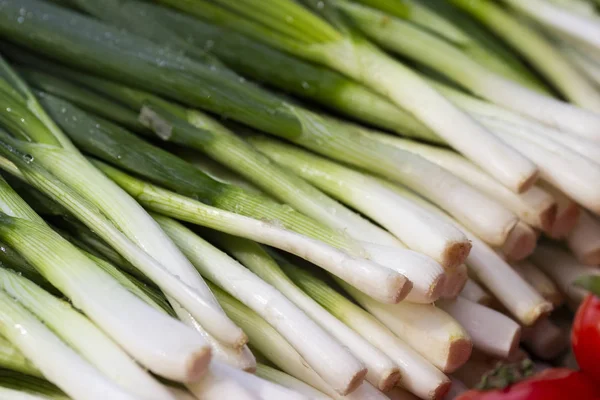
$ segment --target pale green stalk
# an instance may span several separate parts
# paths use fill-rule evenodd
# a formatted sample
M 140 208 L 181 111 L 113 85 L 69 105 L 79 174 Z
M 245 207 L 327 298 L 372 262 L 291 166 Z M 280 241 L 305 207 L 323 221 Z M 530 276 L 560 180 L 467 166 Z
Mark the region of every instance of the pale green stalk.
M 414 115 L 435 132 L 515 191 L 519 191 L 529 187 L 535 179 L 536 171 L 533 164 L 495 139 L 485 130 L 448 102 L 410 69 L 392 59 L 354 32 L 351 35 L 331 7 L 314 8 L 318 12 L 323 12 L 331 19 L 320 18 L 293 1 L 265 2 L 244 1 L 238 2 L 254 12 L 250 15 L 236 12 L 228 1 L 219 1 L 220 7 L 212 3 L 201 3 L 182 0 L 163 0 L 162 2 L 202 18 L 208 19 L 251 36 L 256 39 L 305 59 L 331 67 L 364 84 Z M 277 31 L 278 22 L 286 18 L 306 21 L 304 34 L 289 36 Z M 268 17 L 267 9 L 276 13 Z M 377 74 L 370 73 L 374 69 L 379 70 Z M 312 36 L 307 37 L 309 31 Z
M 257 313 L 286 338 L 320 376 L 343 395 L 355 387 L 357 380 L 362 381 L 366 372 L 363 365 L 354 356 L 275 288 L 265 282 L 224 253 L 181 224 L 169 218 L 154 215 L 155 219 L 204 277 L 214 283 Z
M 279 227 L 272 223 L 268 223 L 218 209 L 194 200 L 160 188 L 135 178 L 105 164 L 96 161 L 96 165 L 142 204 L 155 212 L 234 235 L 243 237 L 276 247 L 302 257 L 339 276 L 384 302 L 396 302 L 405 297 L 413 286 L 405 276 L 366 259 L 353 257 L 347 253 L 316 240 Z
M 123 287 L 76 248 L 43 223 L 10 216 L 3 214 L 0 235 L 6 243 L 18 252 L 50 282 L 69 297 L 73 303 L 106 331 L 136 359 L 155 371 L 176 379 L 185 380 L 200 374 L 211 356 L 204 342 L 181 324 L 160 312 L 150 307 Z M 3 199 L 12 197 L 11 212 L 25 218 L 34 211 L 4 182 L 2 186 Z M 176 344 L 170 341 L 173 334 L 181 335 L 181 342 Z M 141 334 L 147 339 L 141 342 L 133 338 Z M 51 180 L 41 180 L 51 185 Z M 155 324 L 160 324 L 160 329 L 156 328 Z M 68 196 L 62 196 L 65 201 Z
M 32 362 L 25 357 L 13 344 L 4 338 L 0 336 L 0 368 L 18 372 L 24 374 L 37 377 L 43 377 L 42 375 Z
M 538 320 L 546 316 L 552 309 L 552 305 L 548 302 L 524 280 L 497 253 L 474 234 L 462 226 L 440 210 L 419 196 L 400 186 L 381 180 L 381 182 L 406 198 L 424 207 L 449 222 L 456 223 L 471 241 L 473 246 L 466 262 L 470 270 L 519 321 L 523 324 L 528 326 L 532 325 Z
M 133 400 L 137 397 L 124 391 L 102 375 L 56 336 L 47 327 L 4 291 L 0 291 L 0 303 L 2 311 L 0 315 L 0 333 L 16 346 L 41 372 L 49 381 L 55 384 L 69 395 L 76 398 L 97 399 Z
M 594 115 L 548 96 L 541 94 L 485 68 L 458 49 L 437 37 L 421 30 L 409 23 L 372 9 L 347 3 L 342 6 L 342 10 L 351 16 L 353 20 L 367 35 L 388 50 L 398 53 L 441 74 L 477 95 L 497 104 L 545 123 L 550 123 L 556 120 L 564 120 L 565 124 L 578 123 L 583 116 L 591 119 Z M 595 129 L 600 126 L 600 116 L 596 115 Z M 600 93 L 598 95 L 598 104 L 600 104 Z
M 332 288 L 332 284 L 317 277 L 306 270 L 284 260 L 280 260 L 280 264 L 290 278 L 310 296 L 333 315 L 360 334 L 372 344 L 387 354 L 398 366 L 402 375 L 399 385 L 424 398 L 437 398 L 447 390 L 449 385 L 449 380 L 423 356 L 419 354 L 382 324 L 376 318 Z
M 172 398 L 164 388 L 141 368 L 115 343 L 84 316 L 78 313 L 69 303 L 59 300 L 31 282 L 8 270 L 0 269 L 0 288 L 8 293 L 22 305 L 32 312 L 68 344 L 109 378 L 125 390 L 144 398 L 172 400 Z
M 600 95 L 589 83 L 561 54 L 544 36 L 490 0 L 451 0 L 452 3 L 467 12 L 505 40 L 550 81 L 568 99 L 582 107 L 600 113 Z

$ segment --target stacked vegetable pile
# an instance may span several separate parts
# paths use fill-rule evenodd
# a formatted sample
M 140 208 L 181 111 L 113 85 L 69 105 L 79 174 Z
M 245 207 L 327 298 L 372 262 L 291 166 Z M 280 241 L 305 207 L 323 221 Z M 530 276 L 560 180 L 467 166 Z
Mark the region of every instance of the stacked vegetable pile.
M 0 399 L 292 400 L 309 399 L 450 399 L 481 381 L 487 386 L 505 386 L 541 367 L 574 365 L 569 340 L 574 312 L 589 295 L 574 324 L 574 351 L 583 371 L 553 368 L 513 386 L 512 399 L 525 399 L 537 389 L 548 400 L 576 392 L 579 400 L 597 398 L 600 301 L 590 293 L 600 285 L 600 2 L 591 0 L 0 0 L 0 384 Z M 467 398 L 505 399 L 500 392 L 471 392 Z

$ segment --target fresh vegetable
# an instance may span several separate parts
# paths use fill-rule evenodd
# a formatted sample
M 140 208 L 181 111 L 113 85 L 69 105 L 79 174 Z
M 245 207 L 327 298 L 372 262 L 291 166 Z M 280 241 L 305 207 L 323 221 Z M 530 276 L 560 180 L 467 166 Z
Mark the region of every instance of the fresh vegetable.
M 578 284 L 591 291 L 586 297 L 578 309 L 573 323 L 572 340 L 573 350 L 575 354 L 577 362 L 582 371 L 587 374 L 597 383 L 600 378 L 600 367 L 596 356 L 600 350 L 600 300 L 598 296 L 600 279 L 597 277 L 585 277 L 578 281 Z
M 495 390 L 485 391 L 476 390 L 467 392 L 459 396 L 457 400 L 543 400 L 559 400 L 574 396 L 578 399 L 587 400 L 595 400 L 599 398 L 600 394 L 600 389 L 595 382 L 586 375 L 581 372 L 567 369 L 556 368 L 545 370 L 531 377 L 525 379 L 512 385 Z

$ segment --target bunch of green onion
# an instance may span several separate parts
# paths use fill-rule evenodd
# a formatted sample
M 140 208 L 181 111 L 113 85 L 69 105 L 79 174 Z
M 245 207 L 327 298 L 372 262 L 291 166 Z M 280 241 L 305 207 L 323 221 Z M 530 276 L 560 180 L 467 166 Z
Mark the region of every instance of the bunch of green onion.
M 577 284 L 600 268 L 600 125 L 600 4 L 587 0 L 1 0 L 0 9 L 0 391 L 1 399 L 260 400 L 348 399 L 352 400 L 421 399 L 441 400 L 470 386 L 495 362 L 523 357 L 554 358 L 565 349 L 560 318 L 550 315 L 556 307 L 576 308 L 588 291 Z

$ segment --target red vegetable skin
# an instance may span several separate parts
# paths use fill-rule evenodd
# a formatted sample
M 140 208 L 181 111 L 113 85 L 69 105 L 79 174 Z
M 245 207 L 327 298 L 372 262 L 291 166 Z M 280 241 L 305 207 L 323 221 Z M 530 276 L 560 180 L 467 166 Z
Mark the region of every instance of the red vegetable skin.
M 578 309 L 573 325 L 572 340 L 573 350 L 577 361 L 582 371 L 590 376 L 600 387 L 600 298 L 590 293 L 585 299 Z
M 458 397 L 456 400 L 566 400 L 570 399 L 585 400 L 600 400 L 600 384 L 594 383 L 593 379 L 586 375 L 580 372 L 562 368 L 544 370 L 532 377 L 502 389 L 487 391 L 472 390 Z

